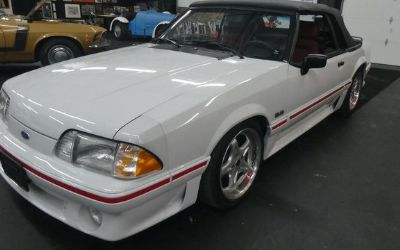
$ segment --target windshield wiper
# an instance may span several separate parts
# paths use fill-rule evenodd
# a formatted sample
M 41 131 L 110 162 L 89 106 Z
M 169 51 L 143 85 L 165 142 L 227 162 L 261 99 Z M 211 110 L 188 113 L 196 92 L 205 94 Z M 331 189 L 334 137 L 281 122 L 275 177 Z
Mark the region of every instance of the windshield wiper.
M 183 46 L 176 41 L 172 39 L 167 38 L 163 37 L 165 38 L 157 38 L 152 41 L 156 43 L 163 42 L 165 42 L 169 43 L 173 45 L 177 48 L 181 48 L 179 47 Z
M 189 43 L 185 43 L 185 45 L 195 45 L 207 48 L 213 48 L 217 47 L 218 49 L 230 52 L 235 55 L 239 57 L 241 59 L 245 58 L 240 50 L 241 49 L 235 49 L 225 45 L 221 43 L 208 41 L 190 41 Z

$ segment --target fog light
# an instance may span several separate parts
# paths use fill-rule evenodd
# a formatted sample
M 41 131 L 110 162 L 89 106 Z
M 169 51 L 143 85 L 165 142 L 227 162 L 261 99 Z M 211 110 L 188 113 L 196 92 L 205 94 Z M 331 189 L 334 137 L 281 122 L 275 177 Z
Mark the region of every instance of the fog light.
M 101 212 L 95 209 L 91 208 L 89 208 L 89 212 L 92 219 L 97 225 L 101 225 L 102 223 L 103 217 Z

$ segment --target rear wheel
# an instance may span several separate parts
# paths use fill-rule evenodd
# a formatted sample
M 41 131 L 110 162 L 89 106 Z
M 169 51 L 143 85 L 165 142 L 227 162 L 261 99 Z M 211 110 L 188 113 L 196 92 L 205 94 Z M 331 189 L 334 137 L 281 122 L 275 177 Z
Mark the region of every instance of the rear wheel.
M 74 42 L 64 38 L 56 38 L 46 41 L 40 49 L 40 54 L 39 54 L 42 65 L 48 65 L 68 60 L 78 57 L 82 55 L 82 53 L 80 49 Z
M 259 125 L 255 122 L 246 122 L 234 128 L 225 135 L 215 148 L 211 156 L 210 164 L 202 178 L 199 195 L 200 200 L 216 208 L 228 208 L 233 206 L 240 202 L 249 192 L 254 182 L 261 164 L 263 148 L 262 141 L 262 132 Z
M 353 79 L 353 81 L 350 87 L 343 103 L 341 107 L 338 111 L 339 114 L 343 116 L 350 116 L 354 111 L 356 109 L 360 99 L 361 95 L 362 87 L 363 89 L 364 74 L 363 70 L 359 70 L 356 74 Z
M 126 38 L 128 34 L 128 29 L 127 25 L 118 21 L 114 23 L 113 26 L 112 30 L 113 34 L 114 37 L 119 40 L 122 40 Z

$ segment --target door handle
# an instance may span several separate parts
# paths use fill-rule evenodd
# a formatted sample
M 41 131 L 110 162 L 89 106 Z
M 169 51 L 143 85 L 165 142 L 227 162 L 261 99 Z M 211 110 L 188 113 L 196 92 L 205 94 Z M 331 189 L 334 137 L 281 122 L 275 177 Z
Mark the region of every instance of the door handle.
M 345 63 L 346 62 L 342 61 L 338 63 L 338 67 L 341 67 L 345 65 Z

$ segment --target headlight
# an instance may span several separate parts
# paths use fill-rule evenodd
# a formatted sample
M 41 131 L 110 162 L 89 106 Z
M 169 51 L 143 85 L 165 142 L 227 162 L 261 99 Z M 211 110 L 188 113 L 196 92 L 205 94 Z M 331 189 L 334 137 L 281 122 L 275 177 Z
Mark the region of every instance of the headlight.
M 162 165 L 159 159 L 151 153 L 140 147 L 135 145 L 118 142 L 83 133 L 76 131 L 69 131 L 58 141 L 55 152 L 58 157 L 74 164 L 74 165 L 88 168 L 110 174 L 115 177 L 130 179 L 142 176 L 162 169 Z
M 0 94 L 0 112 L 4 115 L 2 116 L 6 116 L 7 110 L 9 105 L 10 99 L 9 97 L 3 89 L 1 89 Z

